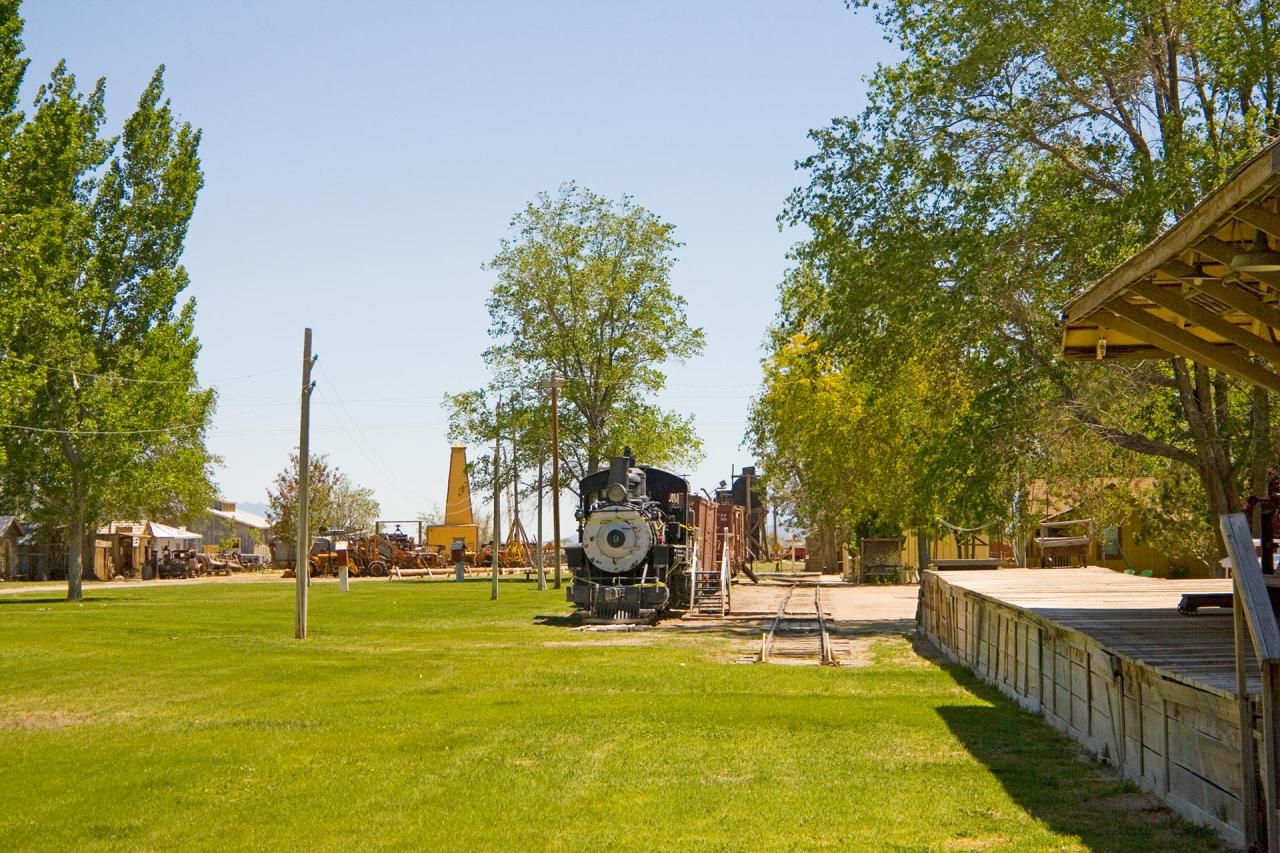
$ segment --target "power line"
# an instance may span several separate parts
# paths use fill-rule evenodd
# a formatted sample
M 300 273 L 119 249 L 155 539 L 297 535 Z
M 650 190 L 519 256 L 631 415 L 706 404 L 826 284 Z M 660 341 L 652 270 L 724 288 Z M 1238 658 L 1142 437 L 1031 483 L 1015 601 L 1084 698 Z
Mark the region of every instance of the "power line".
M 362 433 L 360 437 L 388 476 L 398 484 L 407 495 L 416 500 L 426 500 L 423 496 L 419 494 L 392 470 L 381 457 L 376 448 Z M 332 391 L 356 432 L 360 434 L 360 428 L 355 419 L 351 414 L 334 382 L 325 369 L 322 364 L 318 363 L 322 375 Z M 341 419 L 330 403 L 327 396 L 321 390 L 321 396 L 340 423 Z M 354 442 L 357 437 L 351 436 Z M 361 446 L 357 440 L 357 447 Z
M 68 374 L 74 376 L 140 384 L 175 385 L 187 387 L 191 384 L 184 380 L 147 379 L 125 376 L 113 373 L 102 373 L 58 367 L 22 359 L 7 353 L 0 355 L 0 362 L 11 361 L 39 369 Z M 222 383 L 253 378 L 278 372 L 287 368 L 280 367 L 265 371 L 217 380 Z M 196 390 L 205 390 L 216 389 L 216 382 L 203 387 L 197 386 Z
M 163 433 L 188 429 L 197 429 L 203 427 L 204 423 L 192 423 L 159 428 L 132 430 L 70 430 L 11 424 L 0 424 L 0 428 L 12 429 L 22 431 L 69 435 L 97 435 L 101 436 L 114 435 L 118 436 Z
M 216 436 L 230 436 L 243 437 L 295 434 L 297 429 L 283 428 L 273 428 L 238 430 L 232 430 L 214 429 L 209 432 Z M 397 424 L 380 424 L 361 428 L 361 432 L 379 431 L 384 430 L 388 431 L 404 429 L 416 429 L 424 427 L 441 426 L 447 426 L 446 422 L 408 422 Z M 350 429 L 342 425 L 332 427 L 313 427 L 311 432 L 345 432 L 350 433 Z

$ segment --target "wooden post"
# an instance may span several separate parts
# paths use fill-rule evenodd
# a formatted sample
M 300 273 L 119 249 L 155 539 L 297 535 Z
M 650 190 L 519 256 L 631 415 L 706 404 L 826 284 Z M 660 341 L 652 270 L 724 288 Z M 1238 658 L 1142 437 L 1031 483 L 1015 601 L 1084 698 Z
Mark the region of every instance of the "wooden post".
M 1236 661 L 1236 687 L 1239 716 L 1243 801 L 1242 805 L 1246 842 L 1248 849 L 1258 849 L 1262 841 L 1261 828 L 1259 821 L 1261 807 L 1257 782 L 1255 746 L 1253 736 L 1254 716 L 1248 691 L 1246 661 L 1247 657 L 1247 628 L 1242 607 L 1233 607 L 1234 644 Z
M 501 451 L 500 428 L 501 397 L 499 394 L 495 406 L 495 437 L 493 467 L 493 535 L 492 560 L 491 600 L 497 600 L 499 595 L 499 551 L 501 544 L 500 514 L 501 510 L 500 501 L 501 494 L 500 471 L 500 455 Z
M 544 475 L 545 457 L 540 450 L 537 480 L 537 489 L 538 501 L 536 517 L 536 552 L 535 556 L 537 573 L 537 590 L 542 591 L 546 590 L 546 576 L 544 564 L 543 541 L 543 514 L 544 492 Z
M 295 638 L 305 640 L 307 633 L 310 537 L 308 526 L 309 498 L 309 401 L 314 384 L 311 379 L 311 372 L 314 361 L 312 354 L 312 329 L 305 328 L 304 339 L 300 404 L 300 427 L 298 469 L 298 510 L 295 568 L 296 601 L 295 612 Z
M 1263 744 L 1259 762 L 1265 808 L 1266 848 L 1272 851 L 1280 851 L 1280 817 L 1277 787 L 1280 777 L 1280 678 L 1276 670 L 1280 662 L 1280 632 L 1252 539 L 1248 520 L 1243 513 L 1221 515 L 1220 526 L 1231 561 L 1233 585 L 1233 611 L 1241 613 L 1253 645 L 1262 675 L 1262 692 L 1261 699 Z M 1238 690 L 1243 664 L 1243 642 L 1237 642 L 1237 670 Z M 1244 765 L 1246 747 L 1244 738 L 1252 736 L 1250 731 L 1242 731 L 1241 756 Z
M 1280 852 L 1280 816 L 1277 812 L 1280 802 L 1277 791 L 1277 770 L 1280 766 L 1280 744 L 1278 738 L 1276 713 L 1278 709 L 1277 695 L 1280 685 L 1277 681 L 1276 664 L 1261 661 L 1262 687 L 1262 706 L 1263 744 L 1262 777 L 1265 805 L 1265 822 L 1267 830 L 1267 850 Z
M 554 589 L 561 589 L 561 572 L 560 553 L 561 539 L 560 516 L 560 452 L 558 426 L 558 395 L 559 379 L 557 373 L 553 368 L 550 378 L 551 439 L 552 445 L 551 470 L 553 553 Z
M 510 441 L 512 454 L 509 463 L 512 478 L 511 491 L 511 513 L 513 517 L 508 533 L 513 538 L 517 531 L 524 531 L 520 522 L 519 511 L 518 474 L 516 435 L 516 430 L 513 422 L 513 427 L 510 437 Z M 520 545 L 523 551 L 523 540 Z
M 780 563 L 782 558 L 778 528 L 777 505 L 778 495 L 774 494 L 771 500 L 771 507 L 773 522 L 773 545 L 772 554 L 776 555 L 778 563 L 774 568 L 781 569 Z

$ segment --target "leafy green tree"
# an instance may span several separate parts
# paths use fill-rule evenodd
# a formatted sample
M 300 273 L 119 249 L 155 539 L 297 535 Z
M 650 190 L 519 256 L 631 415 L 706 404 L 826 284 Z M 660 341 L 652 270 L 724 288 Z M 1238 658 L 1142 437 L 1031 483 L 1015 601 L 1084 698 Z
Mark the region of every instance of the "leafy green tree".
M 1273 458 L 1269 399 L 1228 377 L 1186 360 L 1126 367 L 1063 365 L 1058 359 L 1057 312 L 1070 295 L 1148 241 L 1277 132 L 1277 44 L 1267 5 L 1220 4 L 1212 0 L 1160 3 L 956 0 L 896 0 L 872 8 L 903 58 L 873 76 L 866 111 L 812 133 L 818 150 L 801 164 L 810 181 L 791 197 L 783 220 L 810 228 L 813 235 L 796 249 L 796 273 L 785 283 L 778 330 L 811 335 L 838 366 L 871 389 L 867 411 L 896 406 L 914 371 L 942 377 L 907 414 L 900 469 L 909 473 L 911 498 L 902 515 L 923 521 L 937 511 L 976 524 L 987 511 L 1011 506 L 1059 449 L 1057 430 L 1075 429 L 1123 453 L 1138 453 L 1151 473 L 1182 465 L 1194 472 L 1210 514 L 1236 508 L 1246 479 L 1259 479 Z
M 314 536 L 331 529 L 349 532 L 371 531 L 381 509 L 371 489 L 356 485 L 347 473 L 330 464 L 325 454 L 312 454 L 309 460 L 308 497 L 308 527 Z M 281 541 L 296 544 L 299 471 L 299 458 L 296 450 L 291 453 L 288 466 L 278 474 L 272 487 L 268 489 L 267 519 L 271 524 L 271 533 Z
M 194 331 L 195 301 L 179 299 L 189 280 L 179 258 L 202 178 L 197 153 L 200 136 L 189 124 L 177 122 L 163 93 L 162 68 L 153 76 L 118 139 L 102 137 L 104 82 L 83 93 L 61 63 L 39 90 L 30 117 L 16 110 L 16 93 L 23 69 L 16 3 L 0 4 L 0 234 L 0 393 L 8 424 L 0 430 L 2 492 L 13 508 L 28 513 L 48 528 L 64 528 L 68 551 L 68 598 L 80 599 L 85 542 L 99 524 L 113 516 L 149 514 L 190 521 L 213 497 L 204 437 L 214 404 L 214 392 L 198 386 L 195 363 L 199 347 Z
M 493 395 L 502 394 L 506 413 L 500 426 L 506 441 L 516 437 L 514 470 L 530 471 L 550 445 L 545 379 L 553 370 L 561 379 L 560 433 L 564 482 L 571 483 L 629 445 L 646 464 L 686 465 L 699 458 L 701 447 L 691 419 L 649 403 L 650 396 L 665 387 L 665 366 L 683 361 L 702 351 L 704 333 L 688 324 L 685 300 L 673 291 L 668 280 L 678 246 L 673 227 L 627 197 L 611 202 L 569 182 L 555 195 L 541 194 L 512 220 L 512 232 L 487 267 L 497 277 L 488 305 L 494 342 L 484 355 L 494 377 L 489 389 L 448 396 L 452 438 L 482 445 L 493 443 Z M 490 460 L 480 459 L 475 466 L 477 488 L 483 488 Z

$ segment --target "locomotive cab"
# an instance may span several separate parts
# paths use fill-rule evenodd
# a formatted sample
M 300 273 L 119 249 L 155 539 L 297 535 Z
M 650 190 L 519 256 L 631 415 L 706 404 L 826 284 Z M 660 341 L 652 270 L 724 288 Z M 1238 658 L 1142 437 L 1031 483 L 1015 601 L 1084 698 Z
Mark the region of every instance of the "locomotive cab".
M 685 545 L 684 510 L 688 492 L 687 481 L 669 472 L 646 466 L 637 466 L 628 448 L 623 456 L 612 458 L 609 467 L 580 480 L 581 503 L 577 513 L 579 543 L 566 548 L 566 556 L 574 578 L 567 591 L 567 599 L 577 604 L 587 621 L 606 622 L 651 621 L 672 604 L 672 582 L 684 579 L 676 570 L 683 568 Z

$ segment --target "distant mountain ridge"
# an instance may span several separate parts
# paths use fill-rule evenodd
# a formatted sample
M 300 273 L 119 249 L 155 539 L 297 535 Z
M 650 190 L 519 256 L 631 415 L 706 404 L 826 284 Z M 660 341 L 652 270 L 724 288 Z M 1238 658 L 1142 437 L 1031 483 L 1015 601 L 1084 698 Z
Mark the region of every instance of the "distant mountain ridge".
M 268 505 L 264 502 L 242 501 L 233 501 L 236 505 L 237 509 L 247 512 L 265 517 L 267 513 Z

